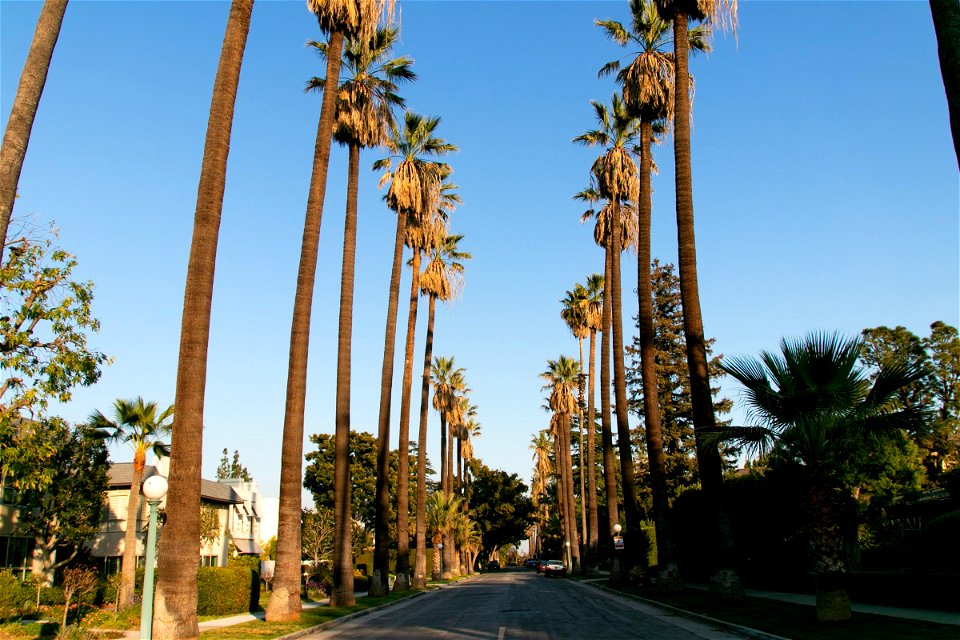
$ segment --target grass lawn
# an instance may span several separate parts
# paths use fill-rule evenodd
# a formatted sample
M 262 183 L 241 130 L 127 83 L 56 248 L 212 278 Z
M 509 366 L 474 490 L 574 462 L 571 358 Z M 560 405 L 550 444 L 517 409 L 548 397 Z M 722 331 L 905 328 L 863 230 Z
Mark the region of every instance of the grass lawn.
M 741 602 L 722 602 L 712 597 L 706 592 L 688 590 L 678 595 L 663 595 L 650 588 L 618 588 L 617 590 L 698 614 L 763 631 L 795 640 L 847 640 L 854 638 L 877 640 L 912 640 L 920 637 L 926 640 L 959 640 L 960 632 L 956 626 L 944 625 L 928 622 L 853 612 L 852 618 L 847 622 L 835 624 L 817 623 L 813 607 L 760 598 L 747 598 Z

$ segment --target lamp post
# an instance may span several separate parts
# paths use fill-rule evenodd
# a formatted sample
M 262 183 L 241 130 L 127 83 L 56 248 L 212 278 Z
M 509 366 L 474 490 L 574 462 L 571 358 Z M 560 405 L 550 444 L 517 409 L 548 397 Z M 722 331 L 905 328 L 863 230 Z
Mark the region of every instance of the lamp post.
M 565 543 L 565 563 L 568 570 L 569 571 L 571 567 L 572 562 L 571 549 L 571 543 L 568 539 Z
M 149 520 L 145 556 L 145 566 L 140 629 L 140 640 L 152 640 L 152 628 L 154 593 L 154 572 L 158 505 L 167 492 L 168 484 L 164 477 L 156 475 L 147 479 L 142 486 L 142 491 L 149 507 Z
M 613 524 L 612 533 L 614 550 L 614 554 L 611 574 L 614 579 L 618 579 L 621 571 L 621 560 L 620 556 L 623 548 L 623 539 L 621 535 L 622 527 L 619 523 Z
M 443 548 L 443 542 L 437 544 L 440 551 L 439 557 L 440 561 L 439 568 L 439 575 L 441 582 L 443 579 L 443 556 L 442 552 Z

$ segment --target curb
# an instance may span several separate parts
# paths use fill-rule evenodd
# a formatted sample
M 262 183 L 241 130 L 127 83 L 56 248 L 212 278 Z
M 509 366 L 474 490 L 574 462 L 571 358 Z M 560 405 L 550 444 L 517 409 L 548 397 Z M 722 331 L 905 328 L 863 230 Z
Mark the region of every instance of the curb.
M 644 603 L 678 615 L 708 623 L 727 630 L 733 631 L 758 640 L 791 640 L 781 636 L 696 613 L 685 610 L 653 600 L 634 595 L 621 592 L 599 584 L 593 581 L 576 581 L 576 582 L 617 595 L 639 601 Z

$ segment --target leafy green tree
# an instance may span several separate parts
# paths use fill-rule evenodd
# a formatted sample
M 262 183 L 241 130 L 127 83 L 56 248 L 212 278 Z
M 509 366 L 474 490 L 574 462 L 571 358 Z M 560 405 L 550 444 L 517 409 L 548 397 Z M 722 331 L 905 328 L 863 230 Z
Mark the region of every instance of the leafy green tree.
M 99 331 L 99 321 L 92 316 L 93 282 L 77 282 L 71 278 L 77 263 L 75 257 L 55 245 L 56 229 L 51 225 L 43 236 L 25 224 L 6 245 L 6 258 L 0 270 L 0 368 L 5 373 L 0 388 L 0 464 L 5 473 L 24 478 L 29 476 L 19 470 L 21 466 L 32 469 L 37 467 L 36 456 L 53 455 L 53 450 L 20 449 L 15 432 L 18 424 L 25 420 L 44 421 L 49 402 L 70 402 L 73 387 L 92 385 L 99 379 L 102 365 L 109 362 L 108 357 L 88 346 L 88 335 Z M 49 481 L 49 475 L 40 474 L 32 477 L 38 484 L 28 488 L 44 489 Z
M 316 509 L 303 509 L 302 514 L 302 522 L 301 543 L 303 559 L 310 561 L 315 569 L 324 563 L 332 563 L 333 549 L 334 518 L 332 509 L 320 507 Z
M 170 447 L 164 440 L 171 435 L 174 404 L 159 412 L 155 402 L 145 402 L 141 396 L 133 400 L 117 399 L 114 404 L 114 420 L 110 420 L 98 410 L 92 413 L 87 422 L 102 438 L 129 444 L 134 451 L 133 470 L 128 501 L 122 565 L 123 580 L 120 605 L 124 608 L 133 604 L 137 550 L 136 539 L 137 533 L 135 524 L 140 507 L 140 498 L 147 451 L 152 451 L 156 457 L 170 456 Z M 199 512 L 194 504 L 194 510 Z
M 239 479 L 248 482 L 252 482 L 252 477 L 246 467 L 240 463 L 238 450 L 234 451 L 232 459 L 228 459 L 228 449 L 223 448 L 222 456 L 216 474 L 216 480 Z
M 476 523 L 481 535 L 483 548 L 487 550 L 510 544 L 517 544 L 527 536 L 527 529 L 533 523 L 535 508 L 532 500 L 528 494 L 528 488 L 521 480 L 517 474 L 509 474 L 505 471 L 492 469 L 482 464 L 477 464 L 475 478 L 468 491 L 472 514 L 472 520 Z
M 35 544 L 32 573 L 50 581 L 54 571 L 73 560 L 85 542 L 93 537 L 98 529 L 108 483 L 108 456 L 105 441 L 94 432 L 82 427 L 71 428 L 60 419 L 50 419 L 42 423 L 32 423 L 31 436 L 35 440 L 31 447 L 45 447 L 53 452 L 50 458 L 36 457 L 33 468 L 20 467 L 21 476 L 14 478 L 15 487 L 20 480 L 24 487 L 34 487 L 41 483 L 35 478 L 42 476 L 49 479 L 45 489 L 26 489 L 18 492 L 17 535 L 33 537 Z M 54 551 L 61 549 L 54 561 Z
M 864 447 L 875 447 L 886 439 L 897 438 L 920 417 L 916 411 L 899 403 L 897 392 L 926 375 L 925 368 L 912 364 L 896 363 L 882 367 L 872 383 L 859 363 L 862 342 L 858 339 L 845 339 L 840 336 L 814 333 L 802 339 L 781 341 L 781 353 L 762 352 L 759 358 L 736 358 L 722 363 L 723 369 L 744 385 L 747 405 L 759 424 L 751 427 L 717 427 L 708 432 L 761 448 L 773 445 L 775 454 L 802 467 L 807 489 L 806 510 L 814 571 L 817 576 L 817 618 L 822 621 L 840 621 L 850 618 L 850 602 L 843 576 L 848 569 L 843 547 L 843 523 L 849 516 L 851 487 L 847 484 L 846 471 L 851 462 L 856 462 Z

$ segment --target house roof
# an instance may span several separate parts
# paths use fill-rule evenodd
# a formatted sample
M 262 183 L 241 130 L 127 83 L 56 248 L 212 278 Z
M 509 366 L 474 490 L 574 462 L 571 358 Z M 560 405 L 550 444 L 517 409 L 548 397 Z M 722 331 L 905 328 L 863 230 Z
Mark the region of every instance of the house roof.
M 209 501 L 230 504 L 243 504 L 243 500 L 230 486 L 201 478 L 201 498 Z M 133 475 L 133 463 L 111 463 L 108 473 L 110 489 L 128 488 L 131 486 Z M 145 480 L 154 475 L 160 475 L 154 465 L 145 465 L 143 479 Z

